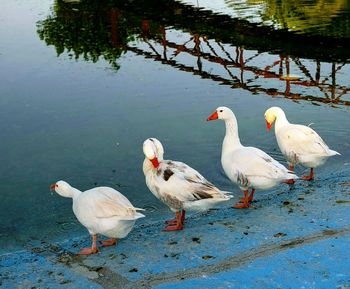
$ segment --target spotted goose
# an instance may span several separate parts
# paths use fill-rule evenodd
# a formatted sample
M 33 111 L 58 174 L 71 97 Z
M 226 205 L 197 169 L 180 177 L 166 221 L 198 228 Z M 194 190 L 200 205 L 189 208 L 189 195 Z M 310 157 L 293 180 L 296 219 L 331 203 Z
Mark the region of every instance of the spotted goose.
M 182 230 L 185 222 L 185 211 L 204 211 L 218 204 L 229 200 L 232 196 L 228 193 L 220 190 L 207 180 L 198 172 L 184 163 L 176 161 L 166 160 L 163 159 L 164 150 L 160 141 L 155 138 L 149 138 L 143 142 L 143 150 L 145 155 L 145 159 L 143 163 L 143 171 L 145 175 L 146 183 L 150 191 L 160 200 L 169 207 L 172 211 L 176 213 L 176 218 L 172 220 L 166 221 L 167 225 L 164 231 L 169 231 Z

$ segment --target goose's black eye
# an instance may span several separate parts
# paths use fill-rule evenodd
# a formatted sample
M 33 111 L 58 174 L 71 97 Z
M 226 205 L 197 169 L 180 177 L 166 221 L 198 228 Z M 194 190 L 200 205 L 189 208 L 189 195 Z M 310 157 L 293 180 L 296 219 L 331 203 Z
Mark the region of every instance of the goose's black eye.
M 220 112 L 223 112 L 223 110 L 220 110 Z

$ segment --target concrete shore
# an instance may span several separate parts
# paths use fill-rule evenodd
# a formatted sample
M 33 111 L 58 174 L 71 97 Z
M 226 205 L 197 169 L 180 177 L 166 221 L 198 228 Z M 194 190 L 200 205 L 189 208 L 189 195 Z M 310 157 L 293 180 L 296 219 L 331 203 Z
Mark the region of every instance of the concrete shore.
M 58 243 L 45 243 L 26 250 L 0 255 L 0 287 L 8 289 L 13 288 L 179 288 L 350 288 L 350 183 L 349 174 L 345 173 L 341 175 L 334 173 L 311 182 L 299 182 L 294 186 L 283 185 L 271 192 L 256 194 L 256 200 L 248 210 L 238 210 L 228 207 L 212 210 L 206 213 L 189 215 L 184 231 L 175 232 L 163 232 L 164 220 L 136 226 L 127 238 L 119 241 L 116 247 L 100 248 L 100 253 L 89 256 L 79 257 L 75 255 L 82 246 L 90 246 L 90 239 L 88 235 Z

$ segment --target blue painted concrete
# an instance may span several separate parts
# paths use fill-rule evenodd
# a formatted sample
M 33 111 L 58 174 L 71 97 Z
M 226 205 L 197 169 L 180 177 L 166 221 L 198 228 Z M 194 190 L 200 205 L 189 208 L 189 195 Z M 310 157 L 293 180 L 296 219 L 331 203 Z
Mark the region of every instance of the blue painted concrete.
M 37 254 L 24 251 L 11 254 L 7 254 L 0 256 L 0 287 L 8 289 L 17 288 L 21 288 L 25 289 L 34 287 L 43 288 L 76 288 L 97 289 L 101 289 L 102 287 L 92 282 L 85 277 L 73 272 L 66 267 L 60 264 L 50 262 L 44 257 Z
M 318 183 L 310 184 L 300 183 L 293 189 L 288 191 L 287 185 L 281 187 L 272 194 L 257 195 L 258 202 L 254 204 L 254 208 L 247 210 L 236 210 L 228 208 L 210 212 L 205 216 L 198 214 L 188 221 L 184 231 L 175 233 L 161 232 L 162 224 L 157 224 L 135 231 L 126 239 L 121 241 L 116 249 L 112 248 L 105 249 L 97 256 L 91 256 L 90 259 L 98 259 L 102 256 L 106 265 L 113 271 L 117 271 L 131 280 L 138 280 L 147 275 L 193 268 L 202 265 L 215 263 L 225 258 L 265 244 L 276 243 L 286 239 L 308 235 L 329 228 L 341 228 L 349 225 L 349 203 L 337 203 L 337 200 L 350 199 L 348 195 L 341 192 L 342 177 L 338 176 L 336 180 L 322 180 Z M 283 233 L 287 235 L 281 238 L 273 237 L 278 233 Z M 200 245 L 191 239 L 200 237 Z M 137 268 L 138 272 L 128 272 L 133 268 Z M 209 259 L 203 259 L 203 256 L 214 256 Z M 113 260 L 107 257 L 112 254 Z M 89 238 L 85 246 L 89 245 Z M 117 262 L 118 266 L 112 266 Z
M 348 235 L 343 237 L 330 240 L 325 240 L 300 248 L 296 248 L 271 256 L 257 259 L 256 261 L 237 269 L 209 276 L 202 276 L 199 278 L 157 286 L 156 289 L 174 289 L 199 288 L 201 289 L 208 288 L 218 289 L 223 288 L 293 288 L 350 288 L 350 263 L 349 252 L 350 236 Z
M 54 244 L 59 248 L 57 252 L 48 249 L 49 245 L 39 246 L 37 253 L 22 251 L 0 256 L 0 280 L 2 288 L 29 288 L 33 286 L 56 288 L 93 288 L 110 287 L 104 277 L 95 272 L 89 277 L 91 267 L 108 269 L 109 280 L 120 276 L 132 284 L 153 278 L 158 273 L 162 280 L 155 283 L 155 288 L 285 288 L 346 288 L 349 284 L 349 232 L 340 237 L 329 237 L 307 245 L 300 245 L 296 248 L 279 251 L 267 256 L 261 256 L 242 266 L 226 271 L 210 272 L 205 276 L 196 276 L 180 281 L 181 272 L 187 272 L 206 265 L 215 265 L 231 256 L 237 256 L 254 249 L 279 243 L 295 238 L 303 238 L 330 229 L 335 230 L 350 227 L 350 180 L 348 171 L 343 169 L 326 175 L 319 175 L 316 181 L 311 183 L 299 182 L 293 187 L 283 185 L 271 192 L 257 192 L 256 201 L 249 210 L 237 210 L 225 207 L 202 214 L 193 214 L 189 216 L 184 230 L 179 232 L 161 232 L 164 225 L 163 220 L 137 226 L 126 239 L 120 240 L 116 247 L 102 248 L 100 253 L 95 255 L 75 258 L 66 263 L 61 261 L 58 255 L 65 251 L 75 253 L 83 246 L 90 246 L 91 241 L 88 235 Z M 174 272 L 179 274 L 176 280 L 166 276 Z M 83 268 L 86 272 L 77 270 L 76 266 Z

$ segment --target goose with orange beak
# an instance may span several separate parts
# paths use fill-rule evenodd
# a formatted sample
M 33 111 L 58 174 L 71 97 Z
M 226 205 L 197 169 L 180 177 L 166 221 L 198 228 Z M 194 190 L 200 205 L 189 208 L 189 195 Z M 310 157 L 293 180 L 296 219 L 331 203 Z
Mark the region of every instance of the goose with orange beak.
M 275 124 L 275 134 L 278 145 L 282 153 L 289 163 L 289 168 L 292 172 L 296 163 L 311 169 L 309 175 L 303 176 L 301 179 L 310 181 L 314 179 L 314 168 L 324 164 L 328 158 L 335 155 L 339 155 L 339 153 L 330 149 L 320 136 L 311 128 L 308 126 L 289 123 L 283 110 L 278 107 L 272 107 L 265 111 L 264 115 L 267 127 L 267 131 L 269 132 L 274 122 Z M 289 183 L 294 183 L 294 180 L 289 180 Z
M 206 119 L 210 121 L 219 119 L 225 121 L 226 131 L 222 148 L 221 161 L 224 172 L 231 181 L 237 184 L 244 193 L 244 198 L 242 198 L 240 203 L 236 204 L 233 208 L 248 208 L 253 198 L 256 189 L 266 190 L 270 189 L 283 182 L 289 179 L 297 179 L 298 177 L 292 173 L 280 163 L 258 148 L 252 147 L 246 147 L 242 145 L 239 138 L 237 120 L 232 110 L 226 107 L 219 107 Z
M 220 190 L 207 180 L 197 171 L 186 164 L 181 162 L 168 160 L 163 160 L 164 151 L 163 147 L 159 140 L 155 138 L 149 138 L 143 142 L 143 150 L 145 157 L 143 164 L 143 170 L 148 188 L 156 197 L 170 208 L 176 215 L 175 219 L 166 221 L 167 225 L 164 230 L 171 231 L 182 230 L 185 223 L 185 211 L 204 211 L 228 200 L 232 197 L 229 192 L 225 192 Z
M 145 216 L 137 211 L 144 209 L 135 208 L 126 197 L 119 192 L 109 187 L 97 187 L 83 192 L 71 186 L 66 181 L 59 181 L 51 185 L 51 190 L 55 190 L 61 196 L 73 199 L 73 211 L 80 223 L 87 228 L 92 238 L 92 243 L 91 248 L 85 248 L 81 249 L 78 255 L 86 255 L 98 253 L 97 242 L 97 234 L 101 234 L 111 238 L 100 242 L 103 247 L 115 245 L 118 239 L 126 237 L 133 227 L 136 220 Z

